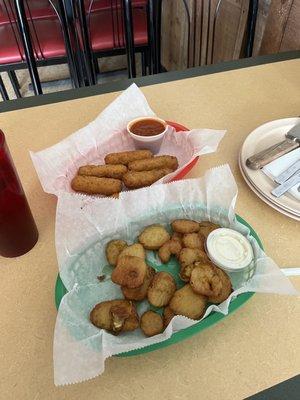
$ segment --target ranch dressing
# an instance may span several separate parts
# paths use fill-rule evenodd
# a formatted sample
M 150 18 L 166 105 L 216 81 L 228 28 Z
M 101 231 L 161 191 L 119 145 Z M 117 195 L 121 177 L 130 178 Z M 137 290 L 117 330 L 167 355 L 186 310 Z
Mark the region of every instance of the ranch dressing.
M 240 233 L 231 229 L 223 228 L 219 228 L 210 233 L 207 239 L 206 246 L 211 261 L 221 268 L 230 272 L 237 271 L 245 268 L 250 265 L 254 257 L 252 248 L 250 242 Z

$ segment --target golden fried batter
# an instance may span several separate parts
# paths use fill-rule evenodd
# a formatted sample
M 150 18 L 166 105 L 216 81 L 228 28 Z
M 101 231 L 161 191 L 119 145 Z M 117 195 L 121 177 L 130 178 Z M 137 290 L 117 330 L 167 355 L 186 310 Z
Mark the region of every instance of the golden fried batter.
M 90 176 L 101 177 L 113 178 L 118 179 L 122 179 L 123 175 L 127 172 L 127 167 L 121 164 L 117 165 L 89 165 L 81 166 L 78 171 L 78 175 Z
M 164 328 L 166 328 L 169 324 L 175 315 L 174 313 L 169 306 L 168 306 L 164 308 L 163 315 Z
M 149 287 L 148 292 L 148 300 L 151 305 L 158 307 L 162 307 L 168 304 L 176 289 L 176 284 L 174 278 L 169 273 L 165 272 L 158 272 L 154 277 Z
M 129 288 L 136 288 L 142 285 L 146 275 L 147 266 L 144 260 L 138 257 L 132 256 L 123 256 L 118 259 L 117 265 L 113 271 L 111 276 L 111 280 L 115 283 Z
M 166 229 L 161 225 L 155 224 L 157 225 L 151 225 L 145 228 L 141 233 L 138 238 L 139 242 L 143 245 L 145 249 L 153 250 L 157 250 L 158 249 L 166 242 L 170 239 L 170 236 Z
M 177 240 L 181 245 L 183 247 L 184 247 L 182 241 L 183 235 L 180 233 L 176 232 L 175 231 L 172 235 L 171 239 L 173 240 Z
M 111 178 L 101 178 L 93 176 L 86 176 L 76 175 L 71 182 L 71 186 L 74 191 L 90 194 L 95 194 L 106 195 L 108 196 L 120 192 L 122 187 L 122 183 L 120 180 Z
M 194 267 L 194 264 L 195 263 L 184 266 L 181 266 L 180 269 L 179 275 L 181 280 L 185 282 L 189 282 L 190 280 L 191 274 Z
M 158 253 L 158 254 L 162 262 L 165 263 L 169 262 L 171 255 L 174 255 L 178 257 L 180 252 L 182 248 L 180 241 L 177 239 L 171 239 L 165 243 L 159 248 Z
M 198 232 L 199 230 L 199 223 L 195 221 L 186 219 L 177 219 L 179 220 L 174 220 L 171 224 L 172 227 L 175 232 L 182 233 L 182 234 Z
M 182 267 L 185 267 L 198 261 L 204 263 L 209 261 L 207 254 L 203 251 L 199 249 L 197 249 L 183 248 L 180 253 L 179 256 L 179 262 Z
M 223 302 L 224 301 L 228 298 L 232 291 L 232 287 L 231 282 L 229 277 L 224 271 L 217 267 L 216 266 L 217 273 L 219 276 L 221 280 L 222 284 L 222 288 L 219 294 L 215 296 L 209 296 L 208 299 L 209 302 L 218 304 Z
M 133 151 L 128 151 L 112 153 L 106 155 L 105 158 L 105 164 L 121 164 L 126 165 L 131 162 L 137 160 L 145 159 L 149 159 L 153 157 L 153 155 L 151 151 L 147 150 L 137 150 Z
M 220 228 L 220 226 L 209 221 L 201 221 L 199 225 L 199 231 L 205 238 L 214 230 Z
M 162 332 L 164 328 L 163 321 L 162 317 L 157 313 L 153 311 L 146 311 L 142 316 L 140 322 L 140 326 L 144 334 L 149 337 L 152 336 L 156 335 Z
M 201 249 L 203 252 L 204 250 L 204 246 L 205 238 L 202 234 L 196 233 L 186 233 L 188 234 L 184 234 L 182 239 L 183 245 L 183 247 L 194 249 L 194 248 Z
M 105 329 L 114 333 L 118 333 L 121 331 L 131 331 L 135 329 L 139 326 L 139 321 L 135 306 L 132 302 L 123 299 L 121 300 L 116 300 L 106 301 L 99 303 L 95 305 L 90 314 L 90 319 L 93 324 L 98 328 Z
M 138 243 L 133 243 L 135 244 L 130 245 L 123 249 L 123 251 L 119 254 L 119 258 L 123 257 L 124 256 L 133 256 L 145 259 L 145 251 L 142 245 Z
M 143 284 L 139 287 L 131 289 L 126 287 L 121 287 L 122 292 L 125 298 L 129 300 L 141 301 L 144 300 L 147 296 L 147 292 L 153 278 L 155 274 L 155 270 L 152 268 L 148 266 L 145 278 Z
M 217 272 L 216 268 L 211 264 L 207 264 L 195 263 L 191 275 L 190 280 L 190 284 L 194 292 L 206 296 L 217 296 L 220 294 L 222 287 L 222 282 Z
M 149 171 L 154 169 L 169 168 L 173 171 L 177 169 L 178 167 L 178 161 L 176 157 L 167 155 L 164 155 L 160 156 L 156 156 L 150 159 L 133 161 L 128 164 L 128 168 L 133 171 Z
M 120 253 L 127 247 L 127 243 L 125 241 L 121 240 L 113 240 L 109 242 L 106 247 L 106 256 L 107 260 L 110 265 L 115 266 L 117 263 L 118 258 Z
M 206 303 L 207 302 L 206 297 L 195 293 L 189 284 L 187 284 L 180 289 L 176 291 L 169 304 L 169 306 L 173 312 L 177 315 L 182 315 L 192 319 L 198 319 L 203 316 L 205 311 Z
M 140 171 L 142 172 L 130 171 L 123 175 L 123 181 L 125 185 L 128 189 L 136 189 L 152 185 L 152 184 L 166 175 L 172 172 L 172 170 L 168 168 L 164 168 L 160 169 L 156 169 L 151 171 Z

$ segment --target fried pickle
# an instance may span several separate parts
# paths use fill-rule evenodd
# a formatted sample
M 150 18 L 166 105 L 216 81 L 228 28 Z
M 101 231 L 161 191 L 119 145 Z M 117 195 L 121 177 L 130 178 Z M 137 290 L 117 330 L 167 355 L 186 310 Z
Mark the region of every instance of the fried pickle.
M 209 221 L 203 221 L 199 223 L 199 231 L 205 238 L 214 230 L 220 228 L 220 225 L 215 224 Z
M 144 334 L 149 337 L 152 336 L 156 335 L 162 332 L 164 328 L 163 321 L 162 317 L 157 313 L 153 311 L 146 311 L 141 317 L 140 323 L 140 327 Z
M 172 170 L 168 168 L 164 168 L 162 169 L 158 169 L 150 171 L 144 171 L 138 172 L 134 171 L 130 171 L 123 175 L 123 182 L 128 189 L 136 189 L 152 185 L 152 184 L 166 175 L 172 172 Z
M 168 306 L 164 308 L 163 315 L 164 328 L 166 328 L 169 324 L 175 315 L 174 313 L 169 306 Z
M 207 264 L 195 263 L 193 269 L 191 273 L 190 282 L 191 287 L 195 293 L 200 294 L 206 296 L 217 296 L 220 294 L 222 287 L 222 282 L 220 277 L 215 267 L 211 264 Z
M 183 245 L 183 247 L 189 248 L 193 249 L 194 248 L 202 249 L 200 250 L 204 251 L 204 246 L 205 238 L 202 234 L 196 233 L 186 233 L 188 234 L 184 234 L 182 239 Z
M 128 168 L 133 171 L 148 171 L 156 169 L 167 168 L 171 169 L 173 171 L 177 169 L 178 167 L 178 161 L 176 157 L 167 155 L 163 155 L 161 156 L 156 156 L 150 159 L 140 160 L 135 161 L 131 162 L 128 164 Z
M 121 331 L 131 331 L 136 329 L 139 325 L 139 321 L 135 306 L 132 302 L 123 299 L 121 300 L 116 300 L 106 301 L 96 304 L 90 313 L 90 319 L 93 325 L 99 328 L 115 333 L 119 333 Z
M 219 294 L 215 296 L 209 296 L 208 299 L 209 302 L 218 304 L 223 302 L 224 301 L 228 298 L 232 291 L 232 287 L 231 282 L 229 277 L 224 271 L 217 267 L 216 266 L 217 273 L 219 276 L 221 280 L 222 284 L 222 288 Z
M 145 259 L 145 251 L 142 245 L 138 243 L 133 243 L 135 244 L 130 245 L 123 249 L 124 250 L 120 252 L 119 257 L 120 258 L 124 256 L 133 256 Z
M 194 264 L 195 263 L 184 266 L 181 266 L 180 269 L 179 275 L 181 280 L 185 282 L 189 282 L 190 281 L 191 273 L 194 267 Z
M 121 240 L 111 240 L 106 246 L 106 250 L 105 250 L 107 260 L 110 265 L 115 266 L 117 263 L 118 258 L 120 253 L 127 247 L 127 243 L 125 241 Z
M 151 151 L 147 150 L 137 150 L 133 151 L 128 151 L 112 153 L 106 155 L 105 158 L 105 164 L 115 164 L 113 165 L 120 164 L 126 165 L 129 163 L 133 161 L 144 159 L 149 159 L 153 157 L 153 155 Z
M 101 177 L 113 178 L 118 179 L 122 179 L 123 175 L 127 172 L 127 168 L 125 165 L 119 164 L 117 165 L 89 165 L 81 166 L 78 171 L 78 175 L 90 176 Z
M 174 278 L 169 273 L 165 272 L 158 272 L 154 277 L 149 287 L 147 295 L 149 303 L 157 307 L 161 307 L 166 306 L 169 302 L 173 295 L 176 290 L 176 284 Z
M 206 297 L 195 293 L 189 284 L 187 284 L 175 292 L 169 304 L 170 309 L 177 315 L 182 315 L 192 319 L 198 319 L 204 315 L 207 300 Z
M 147 296 L 147 292 L 153 278 L 155 274 L 155 270 L 151 267 L 148 266 L 145 278 L 141 286 L 134 288 L 121 287 L 122 292 L 125 298 L 129 300 L 140 301 L 144 300 Z
M 144 260 L 138 257 L 132 256 L 123 256 L 119 258 L 116 266 L 113 271 L 111 276 L 111 280 L 115 283 L 129 288 L 136 288 L 142 285 L 146 275 L 147 266 Z
M 95 194 L 106 195 L 108 196 L 120 192 L 122 188 L 122 183 L 120 180 L 111 178 L 101 178 L 93 176 L 83 176 L 79 175 L 74 177 L 71 183 L 71 186 L 74 191 L 81 192 L 89 194 Z
M 172 229 L 176 232 L 184 234 L 188 233 L 192 233 L 200 231 L 199 230 L 199 223 L 195 221 L 186 219 L 178 219 L 176 220 L 175 220 L 171 223 Z
M 181 266 L 184 267 L 198 261 L 204 263 L 209 261 L 207 254 L 203 251 L 199 249 L 197 249 L 183 248 L 180 252 L 178 259 Z
M 166 229 L 161 225 L 155 224 L 156 225 L 151 225 L 145 228 L 138 237 L 139 242 L 143 245 L 145 249 L 153 250 L 157 250 L 158 249 L 166 242 L 170 239 L 170 236 Z
M 178 257 L 180 252 L 182 248 L 180 241 L 181 240 L 171 238 L 171 240 L 169 240 L 160 247 L 158 251 L 158 254 L 162 262 L 165 263 L 169 262 L 171 255 L 174 255 Z

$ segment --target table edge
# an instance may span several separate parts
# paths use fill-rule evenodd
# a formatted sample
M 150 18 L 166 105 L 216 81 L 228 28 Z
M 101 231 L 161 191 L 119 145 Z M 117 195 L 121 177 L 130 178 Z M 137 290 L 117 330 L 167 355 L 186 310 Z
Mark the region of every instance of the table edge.
M 136 83 L 139 87 L 152 85 L 190 78 L 222 72 L 250 67 L 266 64 L 290 60 L 300 58 L 300 51 L 290 51 L 281 53 L 266 55 L 223 62 L 216 64 L 190 68 L 182 71 L 173 71 L 131 79 L 125 79 L 113 82 L 63 91 L 36 96 L 0 102 L 0 113 L 55 103 L 82 98 L 113 92 L 124 90 L 133 83 Z

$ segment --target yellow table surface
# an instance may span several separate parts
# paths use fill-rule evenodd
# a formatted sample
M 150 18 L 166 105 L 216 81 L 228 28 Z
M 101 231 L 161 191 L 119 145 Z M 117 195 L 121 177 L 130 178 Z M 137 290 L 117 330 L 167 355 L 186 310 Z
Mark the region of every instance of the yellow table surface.
M 257 294 L 238 311 L 215 326 L 183 342 L 156 352 L 130 358 L 112 358 L 107 360 L 104 374 L 90 381 L 66 387 L 55 387 L 53 381 L 52 347 L 56 313 L 54 302 L 54 289 L 57 272 L 57 264 L 54 239 L 56 198 L 43 192 L 29 156 L 29 150 L 38 151 L 58 142 L 96 117 L 103 108 L 116 98 L 117 92 L 0 114 L 0 127 L 5 132 L 10 149 L 29 200 L 40 234 L 38 243 L 30 253 L 16 259 L 0 259 L 0 301 L 1 307 L 0 330 L 0 398 L 8 400 L 85 399 L 140 399 L 214 399 L 241 399 L 298 374 L 300 370 L 300 298 L 265 294 Z M 142 89 L 154 111 L 164 119 L 177 121 L 189 127 L 227 129 L 227 133 L 216 154 L 204 156 L 190 174 L 191 178 L 201 176 L 207 168 L 226 163 L 230 164 L 239 188 L 237 212 L 251 224 L 262 239 L 267 253 L 281 266 L 289 267 L 300 266 L 300 224 L 275 211 L 256 197 L 243 180 L 238 168 L 238 152 L 247 135 L 257 126 L 274 119 L 298 116 L 300 112 L 300 60 L 298 59 L 144 87 Z M 300 290 L 300 278 L 291 278 L 295 286 Z

